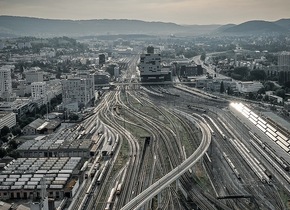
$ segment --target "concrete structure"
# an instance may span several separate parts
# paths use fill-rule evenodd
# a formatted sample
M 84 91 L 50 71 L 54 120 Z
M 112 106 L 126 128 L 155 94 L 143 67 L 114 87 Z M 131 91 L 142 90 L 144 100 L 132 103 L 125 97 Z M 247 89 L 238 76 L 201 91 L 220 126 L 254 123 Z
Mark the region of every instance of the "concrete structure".
M 49 100 L 48 101 L 47 87 L 46 82 L 32 82 L 31 85 L 31 96 L 33 101 L 37 101 L 40 100 L 41 102 L 42 103 L 38 105 L 46 104 Z
M 41 134 L 45 133 L 45 134 L 49 133 L 53 133 L 60 125 L 61 123 L 58 121 L 46 121 L 42 119 L 39 118 L 35 120 L 34 121 L 27 125 L 23 128 L 23 134 L 26 135 L 30 135 Z
M 106 60 L 105 59 L 105 54 L 99 54 L 99 65 L 102 65 L 100 66 L 104 65 Z
M 237 88 L 240 93 L 254 93 L 256 92 L 263 87 L 262 83 L 260 82 L 252 81 L 249 81 L 245 82 L 237 82 Z
M 44 176 L 45 178 L 46 189 L 48 197 L 54 198 L 58 200 L 67 197 L 73 197 L 79 185 L 78 179 L 75 178 L 81 166 L 81 157 L 62 157 L 60 158 L 19 158 L 10 162 L 10 163 L 5 166 L 5 170 L 1 171 L 0 176 L 0 200 L 15 199 L 36 199 L 41 197 L 41 180 Z
M 0 112 L 0 129 L 1 129 L 5 126 L 9 127 L 10 128 L 14 127 L 16 124 L 16 114 L 12 112 Z
M 31 112 L 34 110 L 35 106 L 33 102 L 28 98 L 19 98 L 12 102 L 0 102 L 0 111 L 13 112 L 17 114 L 20 118 L 22 116 L 29 111 Z
M 117 78 L 118 78 L 120 74 L 120 70 L 119 66 L 115 66 L 114 69 L 114 77 Z
M 12 87 L 11 70 L 11 66 L 3 66 L 1 67 L 0 68 L 0 97 L 6 98 L 9 97 L 12 92 Z
M 282 53 L 278 55 L 278 66 L 281 67 L 286 66 L 290 67 L 290 52 L 285 52 L 286 51 L 282 52 Z
M 95 86 L 107 84 L 109 84 L 110 79 L 110 75 L 107 73 L 95 73 L 94 76 L 94 82 Z
M 62 85 L 63 107 L 64 107 L 68 109 L 67 105 L 73 103 L 78 103 L 78 108 L 84 107 L 88 106 L 91 101 L 94 97 L 94 79 L 92 75 L 91 75 L 86 78 L 81 78 L 77 77 L 64 80 L 62 80 Z
M 162 71 L 161 60 L 161 55 L 159 54 L 154 54 L 154 48 L 151 46 L 150 45 L 147 49 L 147 53 L 145 54 L 141 54 L 140 57 L 140 66 L 139 64 L 140 76 L 142 81 L 159 80 L 164 80 L 165 78 L 170 72 L 164 71 Z
M 27 84 L 30 84 L 34 82 L 43 82 L 44 73 L 38 69 L 34 69 L 34 70 L 27 71 L 25 72 L 26 80 Z

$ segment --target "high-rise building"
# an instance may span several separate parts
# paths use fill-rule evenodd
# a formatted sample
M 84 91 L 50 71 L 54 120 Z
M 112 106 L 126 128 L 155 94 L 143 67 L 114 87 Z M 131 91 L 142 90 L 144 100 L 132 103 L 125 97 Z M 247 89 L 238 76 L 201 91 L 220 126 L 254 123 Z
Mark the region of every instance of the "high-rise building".
M 150 45 L 147 49 L 147 53 L 145 54 L 141 54 L 140 57 L 140 63 L 139 67 L 141 79 L 142 81 L 153 80 L 163 80 L 164 78 L 164 76 L 161 71 L 161 55 L 159 54 L 154 54 L 154 48 L 151 46 Z
M 93 75 L 88 75 L 88 77 L 86 78 L 81 78 L 77 77 L 64 80 L 62 80 L 62 91 L 63 101 L 64 107 L 67 107 L 67 105 L 73 103 L 77 103 L 79 108 L 80 108 L 81 105 L 86 106 L 87 106 L 90 101 L 94 98 L 94 79 Z
M 105 54 L 99 54 L 99 65 L 101 65 L 105 64 Z
M 46 82 L 35 82 L 31 83 L 31 96 L 33 101 L 40 101 L 39 105 L 46 104 L 48 102 L 47 87 Z
M 11 70 L 10 66 L 4 66 L 0 67 L 0 97 L 2 97 L 7 98 L 12 92 L 12 83 L 11 74 Z
M 278 66 L 290 66 L 290 52 L 285 52 L 286 51 L 282 52 L 279 56 L 278 54 Z
M 278 55 L 278 63 L 279 75 L 278 79 L 279 83 L 284 83 L 290 81 L 290 52 L 282 52 L 282 53 Z

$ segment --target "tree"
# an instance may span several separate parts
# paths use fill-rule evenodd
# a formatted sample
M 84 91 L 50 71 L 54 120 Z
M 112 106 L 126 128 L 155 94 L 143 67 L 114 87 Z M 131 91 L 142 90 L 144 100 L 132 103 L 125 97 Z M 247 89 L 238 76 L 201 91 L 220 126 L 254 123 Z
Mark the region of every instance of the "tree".
M 205 61 L 206 55 L 206 54 L 207 53 L 203 52 L 200 57 L 200 60 Z
M 18 143 L 14 140 L 10 140 L 8 144 L 9 144 L 9 147 L 13 150 L 17 149 Z
M 1 129 L 1 136 L 6 136 L 9 132 L 10 134 L 10 130 L 9 127 L 5 126 Z
M 222 80 L 220 87 L 220 93 L 224 93 L 225 90 L 223 81 Z
M 77 121 L 79 118 L 80 117 L 76 114 L 72 114 L 74 113 L 70 114 L 69 119 L 72 121 Z
M 234 69 L 234 73 L 240 75 L 244 80 L 248 75 L 249 71 L 248 67 L 237 67 Z
M 19 127 L 15 127 L 11 129 L 11 131 L 14 136 L 19 135 L 21 135 L 21 129 Z
M 250 79 L 253 80 L 265 80 L 267 76 L 264 70 L 254 70 L 250 72 Z
M 230 86 L 228 86 L 227 90 L 227 94 L 230 95 L 232 95 L 232 90 Z
M 4 148 L 0 148 L 0 158 L 4 158 L 2 157 L 6 156 L 7 153 L 5 149 Z
M 279 89 L 275 91 L 275 94 L 278 96 L 283 98 L 284 100 L 285 96 L 285 90 L 283 89 Z

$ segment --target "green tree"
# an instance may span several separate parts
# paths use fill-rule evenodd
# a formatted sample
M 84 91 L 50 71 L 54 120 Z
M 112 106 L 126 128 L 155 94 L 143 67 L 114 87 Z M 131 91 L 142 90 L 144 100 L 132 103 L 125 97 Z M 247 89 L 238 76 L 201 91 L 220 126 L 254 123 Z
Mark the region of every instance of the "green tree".
M 19 127 L 15 127 L 11 129 L 11 131 L 14 136 L 19 135 L 21 135 L 21 129 Z
M 73 114 L 73 113 L 69 115 L 69 119 L 72 121 L 76 121 L 80 118 L 79 117 L 77 114 Z
M 220 93 L 224 93 L 225 89 L 223 81 L 222 81 L 220 85 Z
M 253 80 L 265 80 L 267 76 L 264 70 L 254 70 L 250 72 L 250 79 Z
M 0 158 L 4 158 L 2 157 L 6 156 L 7 153 L 5 149 L 4 148 L 0 148 Z
M 10 134 L 10 130 L 8 126 L 4 126 L 1 130 L 1 136 L 6 136 L 9 132 Z
M 13 139 L 14 140 L 10 140 L 8 143 L 9 147 L 13 150 L 17 149 L 18 143 Z
M 205 61 L 206 55 L 206 54 L 207 53 L 203 52 L 200 57 L 200 60 Z
M 237 67 L 234 69 L 234 73 L 239 75 L 244 79 L 248 76 L 249 72 L 249 71 L 248 67 Z
M 232 95 L 232 91 L 233 92 L 230 86 L 228 86 L 227 91 L 227 92 L 228 95 Z
M 283 98 L 284 100 L 285 96 L 285 90 L 283 89 L 278 89 L 275 91 L 275 95 L 276 95 Z

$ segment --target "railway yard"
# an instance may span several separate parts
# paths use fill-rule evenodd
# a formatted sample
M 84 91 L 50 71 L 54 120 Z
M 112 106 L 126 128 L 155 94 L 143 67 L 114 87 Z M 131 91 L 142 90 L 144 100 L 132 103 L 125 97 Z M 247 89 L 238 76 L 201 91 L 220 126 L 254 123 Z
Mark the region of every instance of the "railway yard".
M 289 196 L 289 147 L 288 140 L 289 133 L 251 110 L 249 105 L 245 105 L 241 103 L 232 103 L 207 95 L 201 96 L 193 89 L 185 87 L 163 86 L 154 85 L 132 90 L 130 86 L 119 87 L 105 94 L 102 102 L 95 109 L 95 114 L 83 122 L 85 128 L 95 122 L 96 130 L 92 138 L 99 138 L 95 143 L 107 149 L 106 143 L 111 146 L 106 155 L 102 150 L 90 159 L 93 163 L 87 171 L 85 182 L 73 209 L 204 209 L 287 209 L 287 200 Z M 196 155 L 199 151 L 203 151 L 200 156 Z
M 58 209 L 79 210 L 103 209 L 108 210 L 120 210 L 138 209 L 142 210 L 157 209 L 179 209 L 228 210 L 232 209 L 255 210 L 259 209 L 268 210 L 288 209 L 287 203 L 290 198 L 290 177 L 289 170 L 290 156 L 289 152 L 290 146 L 289 131 L 260 112 L 255 111 L 256 104 L 223 99 L 197 89 L 180 84 L 164 85 L 149 85 L 143 86 L 136 84 L 116 85 L 115 89 L 104 92 L 101 99 L 95 107 L 92 114 L 80 123 L 62 129 L 47 141 L 43 140 L 43 144 L 32 142 L 28 142 L 19 149 L 25 154 L 26 150 L 33 147 L 35 151 L 41 152 L 40 146 L 49 144 L 50 150 L 65 147 L 66 153 L 83 157 L 81 167 L 75 175 L 80 182 L 77 191 Z M 136 69 L 136 58 L 132 58 L 129 68 Z M 77 148 L 71 153 L 67 152 L 70 147 Z M 59 152 L 59 156 L 65 156 L 65 152 Z

